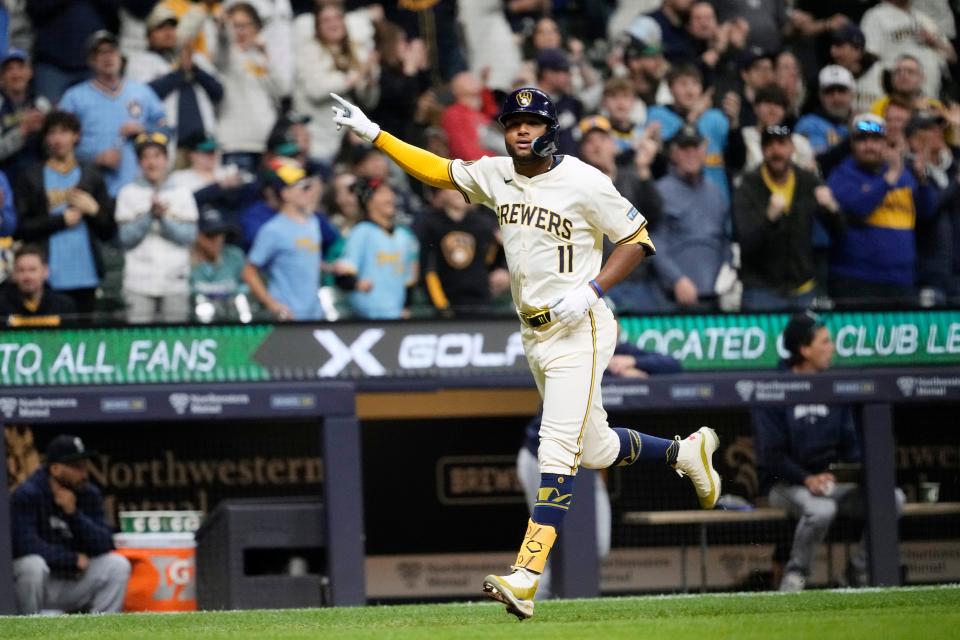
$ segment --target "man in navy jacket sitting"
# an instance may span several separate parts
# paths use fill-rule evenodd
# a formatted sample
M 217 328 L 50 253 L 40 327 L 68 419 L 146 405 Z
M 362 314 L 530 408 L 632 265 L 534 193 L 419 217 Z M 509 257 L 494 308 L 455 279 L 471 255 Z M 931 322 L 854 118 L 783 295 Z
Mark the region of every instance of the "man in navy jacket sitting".
M 850 405 L 811 404 L 776 407 L 758 407 L 751 410 L 756 457 L 761 492 L 769 491 L 770 506 L 784 509 L 798 521 L 788 563 L 780 585 L 780 591 L 799 591 L 804 588 L 816 547 L 823 542 L 830 526 L 838 513 L 862 519 L 864 510 L 859 485 L 853 482 L 844 482 L 834 474 L 835 463 L 860 463 L 861 449 Z M 783 332 L 783 347 L 790 353 L 785 367 L 797 374 L 816 374 L 830 368 L 835 349 L 830 333 L 815 314 L 808 311 L 793 316 Z M 852 586 L 864 586 L 867 581 L 865 548 L 862 540 L 851 556 L 847 574 Z M 899 513 L 905 498 L 898 488 L 896 498 Z
M 13 570 L 18 611 L 23 614 L 34 614 L 44 609 L 59 609 L 69 611 L 116 612 L 121 610 L 130 573 L 130 563 L 123 557 L 110 551 L 114 549 L 111 532 L 105 521 L 102 495 L 98 489 L 87 481 L 89 460 L 96 453 L 85 448 L 81 438 L 60 434 L 52 440 L 46 450 L 46 464 L 28 477 L 13 493 L 11 498 L 12 522 Z

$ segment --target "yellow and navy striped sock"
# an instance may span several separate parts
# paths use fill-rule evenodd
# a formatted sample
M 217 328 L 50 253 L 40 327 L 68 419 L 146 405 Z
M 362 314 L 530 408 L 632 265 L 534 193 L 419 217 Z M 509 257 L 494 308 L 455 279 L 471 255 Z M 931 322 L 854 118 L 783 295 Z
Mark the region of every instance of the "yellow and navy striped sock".
M 571 475 L 541 473 L 541 481 L 531 519 L 536 523 L 552 525 L 558 531 L 572 501 L 573 485 L 575 477 Z

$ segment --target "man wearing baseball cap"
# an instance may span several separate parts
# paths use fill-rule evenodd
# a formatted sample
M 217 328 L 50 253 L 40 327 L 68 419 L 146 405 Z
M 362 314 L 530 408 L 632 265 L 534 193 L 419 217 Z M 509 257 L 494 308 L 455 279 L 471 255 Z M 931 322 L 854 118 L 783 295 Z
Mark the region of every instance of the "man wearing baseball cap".
M 852 113 L 852 106 L 856 97 L 856 83 L 850 70 L 843 66 L 835 64 L 822 68 L 818 76 L 819 105 L 816 110 L 801 117 L 796 126 L 796 132 L 805 136 L 809 141 L 825 176 L 849 151 L 848 126 Z M 818 293 L 825 294 L 828 257 L 830 246 L 837 234 L 822 223 L 820 218 L 814 218 L 811 241 L 818 275 Z
M 862 456 L 860 443 L 850 405 L 815 405 L 759 407 L 750 410 L 761 493 L 768 493 L 770 506 L 785 509 L 797 522 L 789 558 L 778 590 L 787 592 L 799 591 L 805 588 L 815 550 L 822 544 L 833 520 L 839 514 L 855 518 L 863 518 L 863 501 L 856 473 Z M 782 349 L 787 355 L 781 366 L 795 374 L 806 376 L 818 374 L 830 368 L 835 351 L 830 331 L 816 314 L 806 311 L 792 316 L 782 334 Z M 862 537 L 849 557 L 846 575 L 849 586 L 866 586 L 868 580 L 865 545 Z M 905 501 L 902 491 L 895 489 L 898 516 Z M 845 466 L 846 478 L 842 475 L 840 466 Z
M 657 94 L 667 89 L 661 86 L 668 67 L 663 54 L 661 28 L 652 17 L 644 15 L 635 19 L 628 30 L 629 39 L 624 52 L 624 62 L 636 96 L 646 104 L 653 104 L 657 102 Z
M 212 207 L 204 207 L 199 213 L 197 237 L 191 253 L 190 289 L 196 315 L 203 321 L 205 317 L 204 308 L 220 316 L 216 319 L 237 319 L 239 311 L 236 296 L 247 293 L 248 289 L 242 278 L 245 261 L 243 250 L 234 245 L 226 243 L 227 234 L 234 230 L 219 210 Z M 206 302 L 213 306 L 204 307 L 202 302 Z
M 848 123 L 850 119 L 855 89 L 855 83 L 852 73 L 847 69 L 838 65 L 829 65 L 820 70 L 818 77 L 820 105 L 816 111 L 802 116 L 796 124 L 795 131 L 807 137 L 815 153 L 820 154 L 839 143 L 848 136 Z
M 718 301 L 715 292 L 715 284 L 722 265 L 728 259 L 730 250 L 727 229 L 729 222 L 729 199 L 712 180 L 707 179 L 705 169 L 707 150 L 706 140 L 695 126 L 689 124 L 682 127 L 669 141 L 670 172 L 656 183 L 663 207 L 661 228 L 672 250 L 656 263 L 656 271 L 662 290 L 681 308 L 689 310 L 716 311 Z
M 37 91 L 55 105 L 67 88 L 90 77 L 87 61 L 89 37 L 95 33 L 115 32 L 120 27 L 115 2 L 111 12 L 101 0 L 72 0 L 68 2 L 25 2 L 26 13 L 32 26 L 36 72 L 35 82 Z
M 223 86 L 216 76 L 213 65 L 205 55 L 194 52 L 191 45 L 178 43 L 178 18 L 176 13 L 166 2 L 160 2 L 152 9 L 145 20 L 148 49 L 134 53 L 131 57 L 124 73 L 128 79 L 149 84 L 163 102 L 169 125 L 178 142 L 184 139 L 216 130 L 217 120 L 215 108 L 224 95 Z
M 876 55 L 865 50 L 865 36 L 856 24 L 849 23 L 832 32 L 829 53 L 832 62 L 849 70 L 855 79 L 854 113 L 861 113 L 869 110 L 872 104 L 884 94 L 882 81 L 884 69 Z
M 658 145 L 647 135 L 638 136 L 636 150 L 631 149 L 632 162 L 618 165 L 619 151 L 612 122 L 602 115 L 583 118 L 578 126 L 581 134 L 578 158 L 607 175 L 621 194 L 634 205 L 644 207 L 644 214 L 651 226 L 656 227 L 662 215 L 662 202 L 651 173 L 651 165 L 658 152 Z M 619 311 L 625 313 L 647 313 L 661 310 L 664 299 L 651 269 L 641 264 L 607 295 Z M 604 259 L 612 252 L 614 244 L 604 243 Z M 684 139 L 682 130 L 679 135 Z
M 774 54 L 763 50 L 756 46 L 749 46 L 741 51 L 737 58 L 738 67 L 742 88 L 739 92 L 731 90 L 725 93 L 721 103 L 721 107 L 728 120 L 730 129 L 753 125 L 757 122 L 754 110 L 754 101 L 758 90 L 774 82 Z
M 314 212 L 321 188 L 320 180 L 306 173 L 301 164 L 292 159 L 278 156 L 269 162 L 266 180 L 277 200 L 278 211 L 257 231 L 244 268 L 243 278 L 256 298 L 277 320 L 321 320 L 324 314 L 316 293 L 319 289 L 322 251 L 320 222 Z M 264 282 L 263 274 L 267 275 L 268 283 Z
M 93 78 L 67 90 L 59 104 L 59 109 L 75 114 L 81 122 L 81 138 L 76 151 L 78 159 L 95 163 L 102 172 L 109 194 L 115 198 L 121 188 L 136 177 L 138 164 L 133 141 L 141 133 L 163 127 L 166 122 L 166 114 L 162 103 L 149 86 L 123 77 L 123 62 L 117 37 L 109 31 L 97 31 L 88 38 L 86 59 L 93 73 Z
M 418 281 L 419 243 L 410 229 L 397 223 L 398 205 L 392 188 L 383 178 L 361 178 L 352 186 L 365 217 L 351 231 L 345 244 L 343 254 L 335 266 L 339 285 L 350 290 L 348 301 L 356 317 L 370 319 L 397 319 L 407 316 L 407 291 Z
M 557 139 L 560 154 L 576 154 L 577 144 L 574 128 L 584 114 L 584 104 L 574 95 L 569 57 L 563 49 L 544 49 L 539 52 L 537 58 L 537 86 L 549 95 L 554 104 L 560 127 Z
M 916 171 L 914 167 L 905 165 L 901 151 L 887 143 L 885 121 L 875 114 L 861 114 L 854 119 L 850 134 L 852 154 L 830 173 L 827 182 L 851 223 L 841 242 L 832 252 L 829 289 L 832 298 L 842 304 L 863 304 L 869 301 L 890 305 L 912 305 L 916 303 L 915 278 L 916 257 L 915 228 L 917 218 L 936 215 L 937 190 L 924 171 Z
M 734 196 L 733 215 L 737 237 L 741 250 L 741 277 L 744 287 L 742 305 L 744 311 L 782 311 L 807 309 L 812 303 L 816 292 L 817 277 L 814 252 L 811 243 L 811 229 L 815 221 L 822 220 L 825 227 L 838 236 L 843 230 L 843 218 L 833 195 L 816 174 L 795 165 L 791 158 L 794 153 L 794 143 L 789 127 L 779 124 L 766 127 L 761 133 L 760 142 L 763 161 L 759 168 L 746 173 Z
M 44 114 L 51 110 L 50 101 L 32 91 L 33 68 L 27 51 L 11 47 L 0 59 L 0 168 L 14 185 L 20 172 L 29 165 L 40 161 L 43 156 L 42 142 L 39 135 L 43 124 Z
M 11 497 L 11 509 L 14 582 L 18 612 L 22 614 L 35 614 L 44 609 L 59 609 L 67 611 L 116 612 L 121 611 L 130 573 L 130 564 L 124 557 L 113 553 L 112 533 L 105 520 L 102 493 L 88 481 L 88 462 L 98 454 L 87 448 L 79 437 L 63 434 L 52 439 L 46 449 L 45 465 L 39 468 L 14 490 Z

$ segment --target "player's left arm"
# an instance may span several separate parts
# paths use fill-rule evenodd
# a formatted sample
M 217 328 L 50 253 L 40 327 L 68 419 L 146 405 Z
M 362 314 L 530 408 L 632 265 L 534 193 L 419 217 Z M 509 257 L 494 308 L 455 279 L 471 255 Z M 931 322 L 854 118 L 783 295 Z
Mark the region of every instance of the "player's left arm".
M 593 280 L 599 287 L 602 292 L 607 292 L 617 284 L 627 277 L 644 259 L 648 255 L 646 246 L 639 243 L 619 245 L 612 251 L 600 272 Z
M 596 284 L 597 293 L 600 297 L 625 278 L 647 257 L 656 254 L 656 249 L 648 233 L 648 223 L 643 214 L 618 192 L 609 180 L 602 178 L 591 192 L 591 204 L 586 207 L 584 214 L 590 224 L 602 232 L 617 245 L 608 258 L 600 273 L 596 275 L 592 282 Z
M 634 206 L 618 193 L 609 180 L 597 174 L 589 190 L 591 202 L 583 208 L 582 212 L 588 223 L 616 242 L 617 246 L 608 258 L 600 273 L 588 282 L 570 291 L 563 297 L 549 304 L 552 320 L 562 325 L 572 326 L 578 322 L 599 299 L 634 270 L 646 256 L 654 255 L 656 250 L 647 230 L 647 221 Z
M 587 283 L 579 286 L 569 292 L 563 297 L 553 301 L 548 305 L 551 310 L 551 319 L 559 324 L 572 326 L 578 322 L 607 291 L 621 281 L 635 269 L 647 255 L 652 255 L 652 245 L 644 229 L 642 236 L 647 239 L 647 245 L 636 242 L 623 244 L 615 248 L 598 275 Z

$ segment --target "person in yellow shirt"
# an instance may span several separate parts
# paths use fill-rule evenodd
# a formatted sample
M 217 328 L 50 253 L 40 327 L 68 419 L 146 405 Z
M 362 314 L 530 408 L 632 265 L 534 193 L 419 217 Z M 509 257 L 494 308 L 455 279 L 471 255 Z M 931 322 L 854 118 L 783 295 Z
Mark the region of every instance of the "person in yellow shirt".
M 845 227 L 841 213 L 831 190 L 825 186 L 816 174 L 798 167 L 791 161 L 793 142 L 789 127 L 774 124 L 761 132 L 762 164 L 758 168 L 745 174 L 734 196 L 733 214 L 737 236 L 741 249 L 741 276 L 744 286 L 742 310 L 751 312 L 766 311 L 801 311 L 810 307 L 816 294 L 817 263 L 811 238 L 814 221 L 819 219 L 831 235 L 840 235 Z
M 916 111 L 933 111 L 945 116 L 949 114 L 949 110 L 938 98 L 923 94 L 924 78 L 924 70 L 917 58 L 905 53 L 899 57 L 890 71 L 888 93 L 875 101 L 871 104 L 870 112 L 887 120 L 889 125 L 887 110 L 891 102 L 902 102 L 909 105 Z M 951 145 L 960 144 L 960 134 L 954 125 L 947 129 L 946 136 Z

